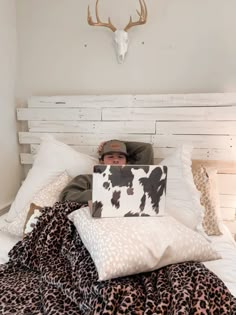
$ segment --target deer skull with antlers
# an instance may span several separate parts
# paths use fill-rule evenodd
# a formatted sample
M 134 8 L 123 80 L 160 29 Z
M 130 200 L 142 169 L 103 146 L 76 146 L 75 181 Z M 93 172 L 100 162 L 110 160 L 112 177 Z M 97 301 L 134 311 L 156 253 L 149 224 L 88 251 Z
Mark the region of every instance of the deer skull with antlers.
M 139 0 L 139 1 L 141 9 L 140 13 L 137 9 L 138 16 L 139 14 L 139 19 L 135 22 L 133 21 L 131 15 L 129 22 L 124 29 L 120 30 L 117 29 L 111 22 L 110 18 L 108 18 L 108 22 L 106 23 L 101 22 L 101 21 L 98 14 L 98 4 L 99 0 L 97 0 L 96 3 L 96 22 L 93 21 L 90 12 L 89 5 L 88 8 L 88 17 L 87 15 L 88 24 L 92 26 L 102 26 L 107 27 L 113 31 L 114 33 L 114 39 L 117 56 L 118 61 L 119 63 L 123 63 L 126 53 L 127 53 L 129 41 L 128 36 L 128 32 L 127 32 L 131 27 L 139 25 L 145 24 L 147 19 L 147 8 L 144 0 Z

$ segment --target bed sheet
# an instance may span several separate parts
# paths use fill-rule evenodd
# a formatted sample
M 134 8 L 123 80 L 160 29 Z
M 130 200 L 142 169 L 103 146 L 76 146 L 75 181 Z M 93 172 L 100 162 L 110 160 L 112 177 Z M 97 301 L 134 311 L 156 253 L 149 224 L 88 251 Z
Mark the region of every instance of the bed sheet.
M 222 236 L 214 236 L 210 237 L 211 242 L 213 247 L 222 255 L 222 259 L 214 261 L 204 262 L 205 266 L 215 273 L 226 285 L 233 295 L 236 297 L 236 243 L 231 236 L 226 226 L 222 224 L 221 227 L 223 234 Z M 8 253 L 13 246 L 20 240 L 20 238 L 4 232 L 0 231 L 0 264 L 4 263 L 8 261 Z M 2 220 L 4 220 L 4 215 L 0 217 L 0 225 Z
M 234 241 L 232 236 L 227 228 L 223 223 L 220 228 L 223 234 L 224 235 L 218 236 L 212 236 L 210 237 L 213 247 L 222 255 L 222 259 L 214 261 L 204 262 L 205 266 L 217 275 L 225 284 L 234 296 L 236 297 L 236 242 Z
M 10 250 L 20 239 L 19 237 L 15 236 L 5 232 L 0 231 L 0 264 L 2 264 L 8 261 L 8 253 Z M 0 216 L 0 225 L 1 227 L 1 222 L 2 224 L 6 215 L 5 213 L 4 215 Z

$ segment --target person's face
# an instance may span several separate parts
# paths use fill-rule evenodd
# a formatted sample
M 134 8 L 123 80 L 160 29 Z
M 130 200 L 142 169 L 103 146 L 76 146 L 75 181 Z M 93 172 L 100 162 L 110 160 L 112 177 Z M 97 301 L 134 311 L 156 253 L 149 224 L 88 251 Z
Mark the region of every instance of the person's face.
M 103 164 L 107 165 L 111 165 L 113 164 L 118 165 L 122 165 L 126 164 L 126 156 L 124 154 L 120 153 L 111 153 L 109 154 L 105 154 L 103 158 Z

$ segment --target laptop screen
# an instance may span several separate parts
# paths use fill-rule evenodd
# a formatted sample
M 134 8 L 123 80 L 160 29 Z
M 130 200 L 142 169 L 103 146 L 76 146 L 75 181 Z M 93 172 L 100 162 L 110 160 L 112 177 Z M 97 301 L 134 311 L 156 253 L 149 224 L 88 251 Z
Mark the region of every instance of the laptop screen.
M 92 214 L 95 217 L 114 217 L 137 216 L 155 216 L 164 215 L 165 209 L 165 200 L 167 176 L 167 167 L 158 165 L 94 165 L 93 179 L 92 200 L 93 201 Z

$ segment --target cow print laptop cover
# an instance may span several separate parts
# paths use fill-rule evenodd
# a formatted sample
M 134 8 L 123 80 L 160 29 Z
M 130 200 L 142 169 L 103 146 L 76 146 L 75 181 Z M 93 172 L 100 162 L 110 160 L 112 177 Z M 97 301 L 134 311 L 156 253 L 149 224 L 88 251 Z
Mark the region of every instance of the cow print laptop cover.
M 147 166 L 133 165 L 125 165 L 121 166 L 111 165 L 94 165 L 92 199 L 93 203 L 92 212 L 93 217 L 118 217 L 141 216 L 155 216 L 164 215 L 165 211 L 165 201 L 167 177 L 167 166 L 151 165 Z

